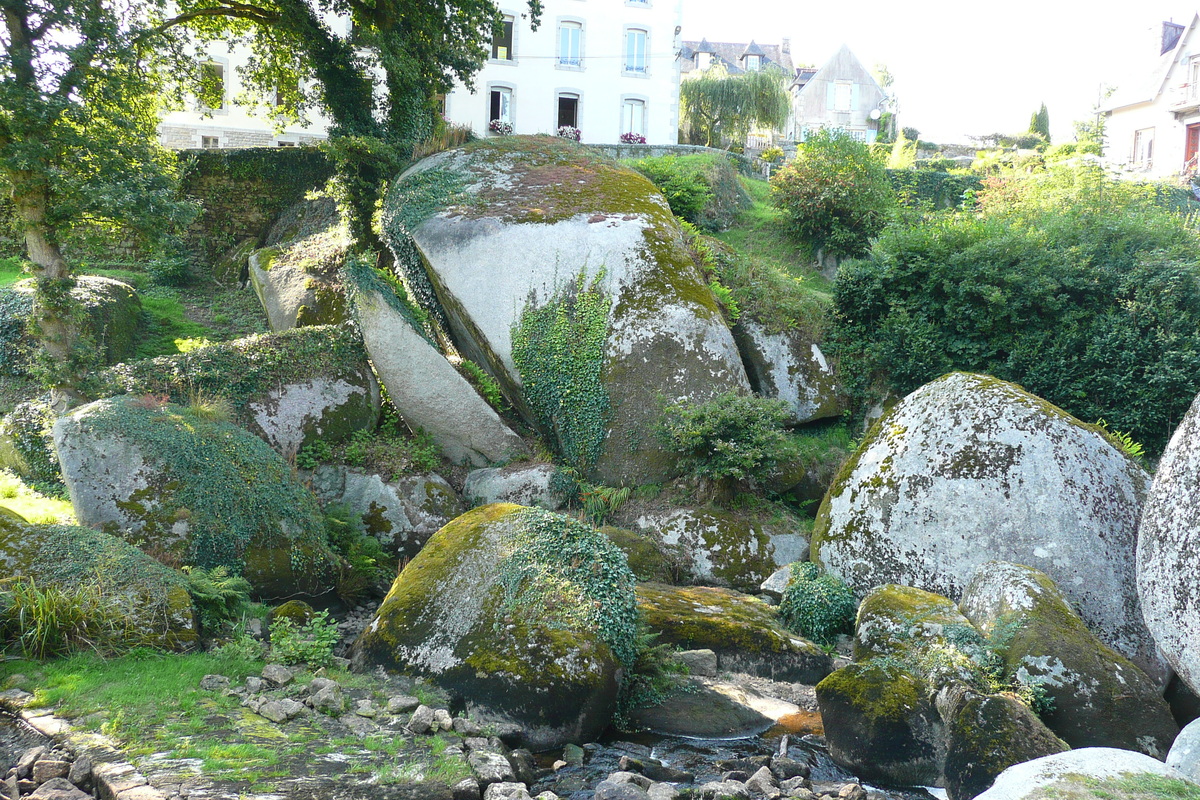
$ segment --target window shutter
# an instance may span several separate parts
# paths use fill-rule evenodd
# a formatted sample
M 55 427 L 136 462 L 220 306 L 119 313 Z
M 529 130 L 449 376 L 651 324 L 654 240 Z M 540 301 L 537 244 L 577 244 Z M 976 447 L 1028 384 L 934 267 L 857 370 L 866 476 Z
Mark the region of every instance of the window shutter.
M 851 105 L 850 110 L 854 112 L 858 111 L 859 107 L 860 90 L 861 88 L 859 84 L 855 83 L 851 87 Z
M 836 85 L 831 81 L 826 84 L 827 88 L 827 93 L 826 110 L 829 111 L 836 109 Z

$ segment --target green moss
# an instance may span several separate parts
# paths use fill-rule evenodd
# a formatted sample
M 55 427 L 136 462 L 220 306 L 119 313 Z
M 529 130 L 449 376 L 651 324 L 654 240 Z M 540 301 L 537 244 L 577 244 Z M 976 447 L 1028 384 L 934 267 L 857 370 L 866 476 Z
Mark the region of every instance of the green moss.
M 627 529 L 605 526 L 600 529 L 626 556 L 630 568 L 638 581 L 652 581 L 666 583 L 676 583 L 679 579 L 683 566 L 678 555 L 673 558 L 664 553 L 650 537 Z
M 851 708 L 871 725 L 881 722 L 904 722 L 923 711 L 926 688 L 917 677 L 892 664 L 873 661 L 849 666 L 832 673 L 818 684 L 816 688 L 819 698 L 837 696 L 840 706 Z
M 791 650 L 793 637 L 781 626 L 774 609 L 758 599 L 727 590 L 710 587 L 676 587 L 647 583 L 637 586 L 638 603 L 647 626 L 660 633 L 661 641 L 687 649 L 737 650 L 757 654 L 783 653 Z

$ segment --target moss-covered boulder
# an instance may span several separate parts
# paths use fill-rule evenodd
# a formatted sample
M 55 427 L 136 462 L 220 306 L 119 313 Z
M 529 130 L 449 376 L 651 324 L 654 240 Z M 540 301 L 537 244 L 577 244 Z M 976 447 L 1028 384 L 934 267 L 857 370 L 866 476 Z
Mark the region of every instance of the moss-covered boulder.
M 656 539 L 629 529 L 612 526 L 604 526 L 599 529 L 626 555 L 629 566 L 638 581 L 677 584 L 685 577 L 688 565 L 682 552 L 677 548 L 662 547 Z
M 80 333 L 90 341 L 91 353 L 100 365 L 116 364 L 132 357 L 135 353 L 142 324 L 142 304 L 137 291 L 130 285 L 111 278 L 96 276 L 77 276 L 71 294 L 81 313 Z M 0 302 L 0 334 L 4 363 L 0 365 L 7 374 L 24 374 L 28 370 L 31 356 L 36 345 L 29 327 L 35 286 L 32 278 L 18 282 L 10 289 L 0 290 L 13 296 L 13 300 Z
M 58 416 L 51 404 L 52 397 L 47 393 L 41 397 L 17 404 L 10 413 L 0 419 L 0 466 L 13 471 L 27 481 L 55 484 L 61 482 L 61 472 L 53 443 L 52 428 Z
M 87 528 L 62 525 L 28 524 L 11 514 L 0 515 L 0 585 L 17 578 L 32 579 L 38 588 L 74 589 L 80 587 L 96 588 L 104 602 L 111 603 L 117 616 L 125 619 L 125 624 L 112 627 L 119 643 L 130 647 L 142 645 L 175 650 L 189 649 L 198 643 L 198 626 L 184 576 L 160 563 L 121 539 Z
M 452 486 L 441 476 L 434 474 L 411 475 L 388 481 L 381 475 L 360 472 L 335 466 L 322 466 L 315 471 L 312 480 L 312 488 L 321 501 L 345 504 L 362 517 L 367 533 L 377 539 L 387 553 L 405 559 L 415 556 L 434 533 L 462 513 L 462 502 Z
M 1200 572 L 1200 400 L 1198 396 L 1173 435 L 1160 461 L 1142 516 L 1137 549 L 1137 583 L 1147 624 L 1155 642 L 1174 669 L 1193 692 L 1200 694 L 1200 605 L 1196 577 Z
M 1146 669 L 1156 679 L 1166 675 L 1142 618 L 1130 555 L 1136 544 L 1137 523 L 1150 476 L 1100 429 L 1086 424 L 1014 385 L 983 375 L 952 373 L 922 387 L 899 403 L 874 427 L 835 480 L 822 503 L 812 533 L 812 559 L 862 593 L 887 582 L 913 586 L 957 599 L 979 564 L 997 559 L 1027 564 L 1045 572 L 1061 586 L 1090 629 L 1106 643 Z
M 207 403 L 221 398 L 228 402 L 236 422 L 265 440 L 285 458 L 293 458 L 301 447 L 319 440 L 335 444 L 359 430 L 373 430 L 379 415 L 381 395 L 360 336 L 351 326 L 314 326 L 215 344 L 184 353 L 117 365 L 98 376 L 97 394 L 162 395 L 182 406 L 198 398 Z
M 595 528 L 546 510 L 499 503 L 470 511 L 439 530 L 399 575 L 374 618 L 352 648 L 353 665 L 359 669 L 383 668 L 423 676 L 461 698 L 474 720 L 517 723 L 522 728 L 526 746 L 537 751 L 593 738 L 609 723 L 621 668 L 632 663 L 637 615 L 632 576 L 621 553 Z
M 452 461 L 481 467 L 529 455 L 529 448 L 435 345 L 418 315 L 418 310 L 372 267 L 358 260 L 352 260 L 344 272 L 354 314 L 373 365 L 391 400 L 412 430 L 421 429 L 434 439 L 444 456 Z
M 227 286 L 239 286 L 248 279 L 248 266 L 251 255 L 259 249 L 260 239 L 256 237 L 248 237 L 238 242 L 214 261 L 211 268 L 212 277 L 217 283 Z
M 773 333 L 755 319 L 743 317 L 733 330 L 752 388 L 761 395 L 786 402 L 792 411 L 791 423 L 796 425 L 840 416 L 845 409 L 845 403 L 832 364 L 809 331 L 796 328 Z
M 53 429 L 55 445 L 75 513 L 81 523 L 120 536 L 148 552 L 176 562 L 210 568 L 221 564 L 246 577 L 262 597 L 321 592 L 331 588 L 335 560 L 326 543 L 324 521 L 314 495 L 297 481 L 290 466 L 260 439 L 230 423 L 206 418 L 201 411 L 160 403 L 152 398 L 118 397 L 87 404 L 60 418 Z
M 349 231 L 331 198 L 323 197 L 312 200 L 305 200 L 283 213 L 268 235 L 265 247 L 254 251 L 248 258 L 248 277 L 263 307 L 272 331 L 280 331 L 307 325 L 338 324 L 348 319 L 346 299 L 339 275 L 350 246 Z
M 1053 705 L 1041 715 L 1047 726 L 1072 747 L 1104 746 L 1144 752 L 1158 759 L 1165 756 L 1178 731 L 1170 710 L 1153 681 L 1131 661 L 1098 641 L 1046 574 L 1025 566 L 1002 562 L 990 562 L 982 565 L 964 592 L 960 607 L 975 625 L 997 640 L 1006 679 L 1039 686 Z
M 936 785 L 941 782 L 946 750 L 944 725 L 928 693 L 926 684 L 892 660 L 882 659 L 852 664 L 836 671 L 817 684 L 816 693 L 830 755 L 841 766 L 863 779 L 901 785 L 920 786 Z
M 727 391 L 748 389 L 746 374 L 715 297 L 689 255 L 665 198 L 645 177 L 600 153 L 553 136 L 507 136 L 481 140 L 425 159 L 397 180 L 385 205 L 385 234 L 409 277 L 429 276 L 417 293 L 439 303 L 462 354 L 491 371 L 516 410 L 553 442 L 565 461 L 590 478 L 611 486 L 659 482 L 676 473 L 676 462 L 655 434 L 665 396 L 702 402 Z
M 719 669 L 747 673 L 780 681 L 814 684 L 830 673 L 832 666 L 830 656 L 814 644 L 783 628 L 773 607 L 756 598 L 728 590 L 710 587 L 676 587 L 646 582 L 637 587 L 638 603 L 647 627 L 659 633 L 658 641 L 675 645 L 682 649 L 712 649 L 717 655 Z
M 472 507 L 499 502 L 507 502 L 522 505 L 534 505 L 556 511 L 565 507 L 571 499 L 571 493 L 575 488 L 574 481 L 565 478 L 553 464 L 541 463 L 533 464 L 521 463 L 501 467 L 477 469 L 470 472 L 465 481 L 463 493 L 466 502 Z
M 1039 758 L 1014 765 L 1003 771 L 988 790 L 978 796 L 979 800 L 1047 800 L 1052 797 L 1064 800 L 1164 800 L 1168 798 L 1191 800 L 1200 796 L 1200 784 L 1191 782 L 1160 761 L 1140 753 L 1112 748 L 1095 747 L 1078 749 Z
M 978 678 L 985 642 L 983 637 L 953 601 L 945 597 L 911 587 L 887 585 L 872 591 L 860 604 L 855 627 L 854 658 L 858 662 L 876 658 L 888 658 L 904 662 L 912 672 L 935 687 L 943 683 L 954 681 L 971 683 Z
M 761 520 L 752 515 L 711 508 L 668 508 L 660 510 L 648 510 L 633 519 L 633 527 L 647 536 L 652 536 L 666 549 L 679 550 L 688 565 L 688 575 L 692 582 L 733 588 L 739 591 L 752 592 L 780 566 L 775 557 L 773 537 L 795 535 L 800 525 L 786 516 L 779 521 Z
M 990 787 L 997 776 L 1010 766 L 1068 750 L 1068 745 L 1053 735 L 1028 706 L 1007 695 L 982 695 L 962 690 L 955 697 L 939 699 L 941 703 L 950 707 L 944 715 L 950 718 L 947 727 L 948 746 L 943 771 L 949 800 L 970 800 Z

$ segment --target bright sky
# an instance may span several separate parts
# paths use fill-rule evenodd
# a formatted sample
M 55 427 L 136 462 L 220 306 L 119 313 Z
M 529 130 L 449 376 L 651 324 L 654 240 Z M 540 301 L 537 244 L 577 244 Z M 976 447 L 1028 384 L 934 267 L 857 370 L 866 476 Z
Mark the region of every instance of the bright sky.
M 868 69 L 882 61 L 896 78 L 892 90 L 900 100 L 900 125 L 920 129 L 922 139 L 939 142 L 967 142 L 967 134 L 1023 132 L 1042 101 L 1048 105 L 1054 141 L 1072 140 L 1072 121 L 1088 116 L 1096 101 L 1099 84 L 1129 85 L 1154 66 L 1163 20 L 1187 24 L 1200 6 L 1162 0 L 1132 2 L 1064 0 L 1008 0 L 988 3 L 941 0 L 828 0 L 824 3 L 784 0 L 683 0 L 683 38 L 687 40 L 780 42 L 783 36 L 791 37 L 793 61 L 820 66 L 845 42 Z

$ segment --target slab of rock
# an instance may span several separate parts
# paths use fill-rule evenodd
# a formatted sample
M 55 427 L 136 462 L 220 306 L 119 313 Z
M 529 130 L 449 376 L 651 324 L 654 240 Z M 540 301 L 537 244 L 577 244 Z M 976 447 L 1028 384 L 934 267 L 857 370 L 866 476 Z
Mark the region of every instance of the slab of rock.
M 30 800 L 90 800 L 91 796 L 79 789 L 64 777 L 55 777 L 40 785 L 35 791 L 28 795 Z
M 1198 395 L 1173 435 L 1160 460 L 1142 516 L 1137 549 L 1137 584 L 1146 621 L 1154 640 L 1172 667 L 1193 692 L 1200 694 L 1200 605 L 1197 601 L 1195 577 L 1200 571 L 1200 399 Z
M 1191 781 L 1200 783 L 1200 720 L 1195 720 L 1184 727 L 1171 746 L 1165 761 L 1166 765 L 1176 770 Z
M 468 762 L 478 778 L 484 785 L 515 781 L 516 776 L 508 759 L 501 753 L 491 750 L 474 749 L 468 756 Z
M 772 536 L 791 533 L 794 529 L 781 526 L 777 529 L 744 515 L 715 509 L 680 508 L 640 514 L 633 526 L 646 535 L 652 535 L 668 548 L 678 548 L 689 565 L 691 582 L 728 587 L 745 592 L 754 591 L 776 568 Z
M 474 470 L 468 474 L 464 488 L 463 495 L 469 506 L 476 507 L 497 502 L 503 502 L 529 506 L 537 506 L 557 511 L 565 507 L 570 499 L 563 487 L 556 485 L 557 468 L 551 464 L 533 464 Z
M 760 395 L 785 401 L 791 410 L 791 424 L 797 425 L 812 421 L 840 416 L 845 408 L 840 386 L 831 363 L 818 344 L 805 330 L 791 329 L 780 332 L 770 332 L 764 325 L 744 314 L 732 330 L 742 356 L 752 388 Z
M 718 669 L 718 661 L 717 654 L 712 649 L 681 650 L 674 657 L 688 668 L 688 674 L 703 677 L 716 677 Z
M 796 705 L 766 696 L 752 687 L 719 680 L 693 677 L 684 688 L 671 694 L 659 704 L 633 710 L 629 716 L 636 726 L 661 734 L 711 739 L 752 736 L 761 733 L 776 724 L 780 720 L 801 710 Z
M 1116 784 L 1122 779 L 1152 776 L 1183 781 L 1182 776 L 1162 762 L 1140 753 L 1112 748 L 1084 748 L 1039 758 L 1009 767 L 998 776 L 990 789 L 977 796 L 979 800 L 1024 800 L 1036 797 L 1067 796 L 1089 800 L 1123 795 L 1122 789 Z M 1181 789 L 1194 791 L 1195 784 L 1183 783 Z
M 262 677 L 274 686 L 280 687 L 285 686 L 295 678 L 294 671 L 282 665 L 276 664 L 268 664 L 263 668 Z
M 676 473 L 677 463 L 655 434 L 663 396 L 701 402 L 722 393 L 749 389 L 738 351 L 715 298 L 690 256 L 666 200 L 645 177 L 598 153 L 545 137 L 505 137 L 505 141 L 483 140 L 424 159 L 396 181 L 385 207 L 384 231 L 395 251 L 414 244 L 427 266 L 430 281 L 463 355 L 488 368 L 519 412 L 556 442 L 568 462 L 585 471 L 588 478 L 611 486 L 658 482 Z M 526 392 L 544 376 L 522 374 L 514 354 L 514 341 L 529 342 L 532 364 L 540 352 L 548 361 L 560 355 L 589 359 L 574 374 L 590 374 L 586 415 L 577 401 L 565 406 L 554 399 L 555 393 Z M 538 335 L 538 313 L 571 306 L 581 292 L 588 292 L 602 312 L 607 305 L 607 324 L 566 354 L 554 349 L 555 343 Z M 444 203 L 423 219 L 411 219 L 411 195 L 419 196 L 431 182 L 458 187 L 461 193 L 443 192 Z
M 886 583 L 916 586 L 957 600 L 977 566 L 992 559 L 1027 564 L 1048 574 L 1077 608 L 1085 623 L 1100 639 L 1160 679 L 1166 674 L 1142 618 L 1131 560 L 1141 508 L 1149 477 L 1143 468 L 1099 431 L 1014 385 L 985 376 L 954 372 L 921 388 L 900 402 L 875 426 L 829 490 L 812 529 L 812 559 L 860 593 Z
M 422 429 L 434 439 L 445 456 L 454 462 L 483 466 L 528 455 L 528 447 L 431 342 L 396 293 L 364 264 L 346 272 L 354 313 L 373 364 L 392 401 L 412 429 Z

